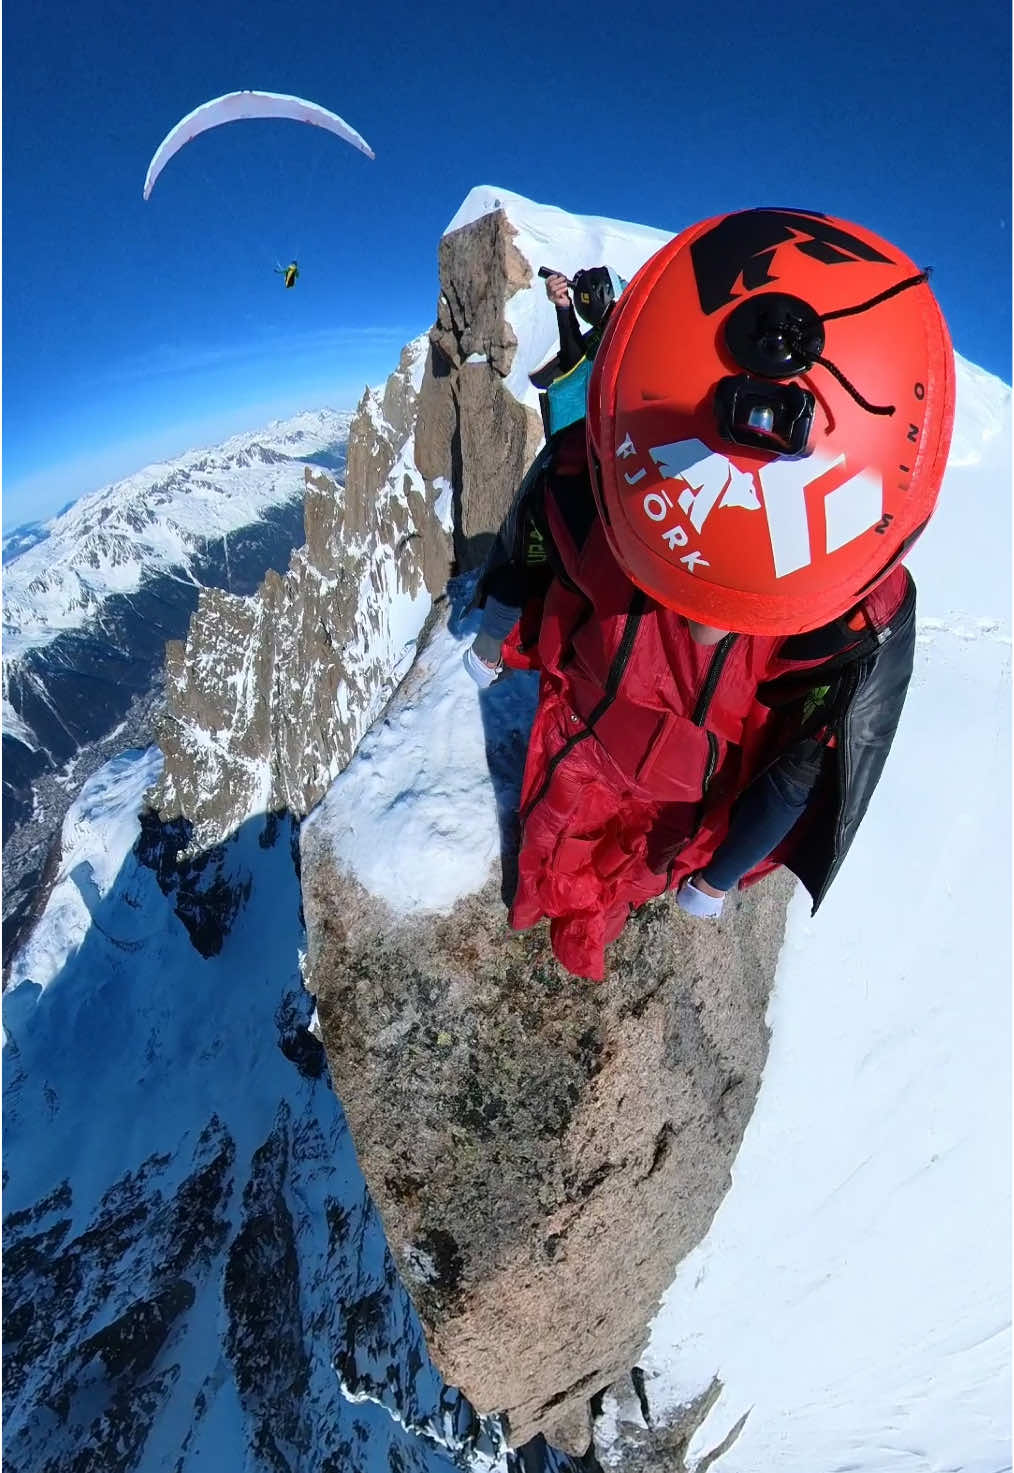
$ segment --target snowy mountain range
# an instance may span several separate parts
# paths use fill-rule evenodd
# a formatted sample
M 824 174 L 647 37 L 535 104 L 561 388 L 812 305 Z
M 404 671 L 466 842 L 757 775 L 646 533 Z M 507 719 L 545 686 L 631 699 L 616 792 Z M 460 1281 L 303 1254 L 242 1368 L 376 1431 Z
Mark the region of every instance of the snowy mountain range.
M 46 539 L 49 535 L 47 523 L 39 521 L 32 521 L 21 525 L 8 534 L 5 534 L 2 540 L 2 561 L 5 566 L 23 553 Z M 69 503 L 58 515 L 62 515 L 73 503 Z
M 189 576 L 214 542 L 221 542 L 223 562 L 228 566 L 228 536 L 259 521 L 268 510 L 303 497 L 303 464 L 317 464 L 339 470 L 352 413 L 323 410 L 305 412 L 256 432 L 236 435 L 216 448 L 191 451 L 171 461 L 153 464 L 118 482 L 79 499 L 52 520 L 10 535 L 34 539 L 12 557 L 8 554 L 3 607 L 5 692 L 8 666 L 26 652 L 51 642 L 60 633 L 99 618 L 109 596 L 133 594 L 150 577 L 173 570 Z
M 4 1006 L 8 1456 L 15 1473 L 147 1473 L 245 1467 L 252 1473 L 407 1473 L 673 1469 L 679 1473 L 993 1473 L 1009 1466 L 1010 388 L 959 358 L 956 433 L 939 509 L 910 560 L 920 593 L 917 672 L 881 790 L 817 921 L 800 893 L 792 904 L 768 1019 L 773 1039 L 762 1085 L 722 1207 L 666 1294 L 630 1387 L 587 1387 L 595 1408 L 595 1451 L 580 1463 L 544 1448 L 516 1458 L 495 1417 L 480 1418 L 436 1373 L 367 1192 L 302 984 L 307 951 L 297 829 L 288 817 L 252 815 L 230 840 L 178 865 L 187 825 L 163 825 L 143 806 L 162 757 L 127 734 L 68 807 L 39 924 L 14 957 Z M 482 706 L 460 663 L 475 623 L 436 620 L 422 657 L 311 820 L 365 897 L 397 916 L 434 916 L 467 942 L 475 895 L 495 877 L 503 817 Z M 84 562 L 46 562 L 51 539 L 12 561 L 39 571 L 13 585 L 11 687 L 27 740 L 37 740 L 45 698 L 28 705 L 30 663 L 122 615 L 117 647 L 127 643 L 143 589 L 194 588 L 204 554 L 198 505 L 215 506 L 203 528 L 230 557 L 234 592 L 254 591 L 235 577 L 234 526 L 214 498 L 247 517 L 260 493 L 240 491 L 231 476 L 300 478 L 302 459 L 268 437 L 227 452 L 249 462 L 226 469 L 198 451 L 137 494 L 78 504 Z M 628 275 L 665 237 L 644 227 L 578 217 L 485 187 L 471 193 L 453 228 L 503 208 L 531 267 L 611 262 Z M 517 398 L 553 341 L 554 317 L 538 281 L 510 298 Z M 387 657 L 390 629 L 376 630 L 376 592 L 363 577 L 356 628 Z M 523 713 L 533 693 L 518 683 L 498 695 Z M 57 660 L 47 656 L 44 692 L 55 690 Z M 538 1365 L 538 1344 L 511 1347 Z
M 270 567 L 281 571 L 303 539 L 304 474 L 308 465 L 343 470 L 351 412 L 312 411 L 154 466 L 80 499 L 52 520 L 11 536 L 36 539 L 8 559 L 4 566 L 3 643 L 4 844 L 5 852 L 4 937 L 8 948 L 30 912 L 35 885 L 66 809 L 90 771 L 122 746 L 153 741 L 152 711 L 161 699 L 165 642 L 184 635 L 202 587 L 225 588 L 240 594 L 252 593 Z

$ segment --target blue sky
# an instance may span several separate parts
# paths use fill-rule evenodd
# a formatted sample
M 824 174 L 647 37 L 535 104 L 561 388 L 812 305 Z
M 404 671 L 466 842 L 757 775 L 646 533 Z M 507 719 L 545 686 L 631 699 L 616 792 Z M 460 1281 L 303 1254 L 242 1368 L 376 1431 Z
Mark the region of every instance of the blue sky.
M 566 1 L 542 8 L 512 3 L 263 4 L 263 0 L 190 0 L 138 6 L 133 0 L 6 6 L 3 90 L 4 217 L 3 340 L 4 527 L 51 514 L 64 502 L 151 460 L 309 406 L 349 407 L 394 366 L 400 345 L 434 320 L 438 237 L 473 184 L 497 184 L 543 202 L 674 230 L 711 214 L 761 203 L 823 210 L 869 226 L 935 271 L 934 282 L 959 352 L 1010 381 L 1010 45 L 1007 9 L 996 0 L 932 1 L 918 9 L 862 0 L 848 4 L 646 3 L 627 9 Z M 338 111 L 371 142 L 375 163 L 319 130 L 283 123 L 236 123 L 197 140 L 169 164 L 147 205 L 140 196 L 148 158 L 175 120 L 204 100 L 243 86 L 298 93 Z M 286 293 L 272 267 L 297 255 L 304 276 Z

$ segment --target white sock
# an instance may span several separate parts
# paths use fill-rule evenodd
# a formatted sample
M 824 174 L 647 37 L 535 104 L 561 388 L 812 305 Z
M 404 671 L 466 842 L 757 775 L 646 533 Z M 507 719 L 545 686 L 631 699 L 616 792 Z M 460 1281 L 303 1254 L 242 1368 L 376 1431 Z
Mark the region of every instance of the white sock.
M 698 917 L 717 918 L 722 911 L 725 896 L 711 896 L 700 890 L 688 878 L 677 892 L 677 904 L 688 913 Z

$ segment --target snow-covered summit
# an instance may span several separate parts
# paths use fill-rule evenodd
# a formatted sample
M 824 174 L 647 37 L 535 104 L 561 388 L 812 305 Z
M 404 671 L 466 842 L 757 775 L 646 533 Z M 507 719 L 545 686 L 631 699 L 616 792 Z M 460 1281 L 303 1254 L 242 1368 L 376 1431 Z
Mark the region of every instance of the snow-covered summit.
M 219 446 L 192 450 L 172 460 L 151 464 L 130 476 L 84 497 L 42 527 L 47 536 L 6 564 L 4 594 L 4 662 L 53 640 L 60 631 L 75 628 L 98 616 L 106 597 L 135 592 L 146 575 L 180 568 L 186 577 L 195 554 L 212 542 L 261 519 L 268 508 L 302 497 L 304 464 L 326 456 L 346 440 L 352 413 L 323 409 L 272 422 L 261 430 L 235 435 Z
M 606 263 L 627 280 L 657 251 L 673 237 L 671 233 L 643 225 L 595 216 L 576 215 L 557 206 L 537 203 L 507 189 L 484 185 L 472 189 L 446 228 L 446 235 L 500 209 L 504 212 L 515 232 L 514 243 L 536 272 L 541 266 L 550 266 L 570 276 L 581 269 Z M 506 303 L 505 316 L 517 338 L 518 350 L 505 385 L 517 399 L 537 410 L 538 394 L 529 380 L 530 373 L 555 354 L 558 347 L 556 314 L 547 302 L 543 283 L 536 278 L 530 290 L 519 292 Z

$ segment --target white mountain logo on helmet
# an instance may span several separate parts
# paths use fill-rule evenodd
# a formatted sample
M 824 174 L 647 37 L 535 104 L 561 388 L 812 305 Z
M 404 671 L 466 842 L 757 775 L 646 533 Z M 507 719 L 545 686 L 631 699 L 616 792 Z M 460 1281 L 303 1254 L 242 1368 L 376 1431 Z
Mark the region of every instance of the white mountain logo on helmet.
M 710 565 L 698 543 L 708 520 L 716 510 L 732 508 L 764 514 L 776 579 L 811 565 L 813 559 L 806 501 L 807 488 L 835 468 L 845 465 L 845 455 L 816 452 L 803 460 L 778 459 L 754 472 L 744 471 L 696 438 L 649 447 L 648 458 L 634 470 L 624 472 L 624 482 L 633 489 L 649 475 L 652 465 L 672 489 L 655 481 L 640 500 L 640 509 L 650 528 L 672 554 L 686 548 L 677 559 L 690 573 Z M 866 468 L 829 489 L 824 497 L 825 551 L 829 555 L 878 525 L 883 520 L 883 490 L 880 475 Z M 629 433 L 616 450 L 617 461 L 637 461 L 641 453 Z

